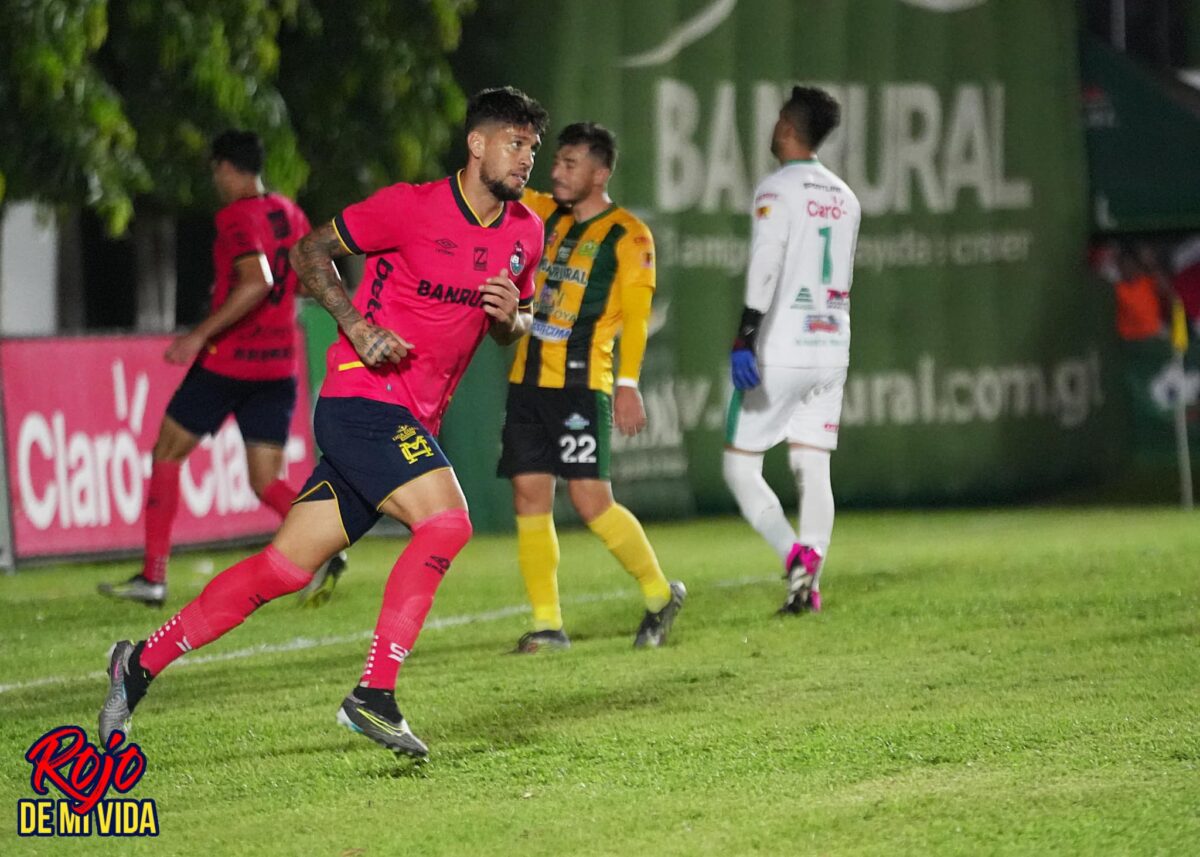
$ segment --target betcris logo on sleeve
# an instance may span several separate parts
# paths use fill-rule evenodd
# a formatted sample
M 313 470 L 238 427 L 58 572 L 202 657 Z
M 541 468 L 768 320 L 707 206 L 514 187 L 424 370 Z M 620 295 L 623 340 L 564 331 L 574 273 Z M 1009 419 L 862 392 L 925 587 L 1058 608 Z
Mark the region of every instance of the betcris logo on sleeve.
M 120 795 L 129 794 L 141 780 L 147 769 L 147 757 L 137 744 L 123 744 L 126 735 L 114 730 L 105 746 L 98 747 L 90 742 L 84 729 L 74 725 L 63 725 L 50 730 L 32 743 L 24 758 L 31 766 L 30 785 L 36 795 L 58 794 L 63 797 L 23 798 L 17 800 L 17 835 L 24 837 L 131 837 L 158 836 L 160 829 L 157 808 L 153 799 L 109 798 L 110 790 Z

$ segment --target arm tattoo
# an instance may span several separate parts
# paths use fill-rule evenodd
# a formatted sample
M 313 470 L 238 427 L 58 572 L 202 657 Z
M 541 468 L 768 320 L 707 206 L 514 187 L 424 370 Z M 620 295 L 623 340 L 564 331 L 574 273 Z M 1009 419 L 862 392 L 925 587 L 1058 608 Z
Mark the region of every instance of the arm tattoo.
M 290 262 L 308 293 L 330 313 L 344 332 L 362 319 L 361 314 L 355 309 L 341 284 L 341 278 L 332 260 L 348 254 L 330 222 L 316 228 L 294 245 L 290 253 Z

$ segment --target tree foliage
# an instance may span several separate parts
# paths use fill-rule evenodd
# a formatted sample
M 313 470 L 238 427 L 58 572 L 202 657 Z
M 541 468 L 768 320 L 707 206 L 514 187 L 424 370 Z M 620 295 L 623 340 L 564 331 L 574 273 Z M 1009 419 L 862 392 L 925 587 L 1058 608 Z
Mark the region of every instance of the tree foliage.
M 87 205 L 99 212 L 112 232 L 123 233 L 136 209 L 169 212 L 193 206 L 208 195 L 207 146 L 212 135 L 235 125 L 262 133 L 268 147 L 267 176 L 273 187 L 294 195 L 308 182 L 302 199 L 318 217 L 388 181 L 426 177 L 435 171 L 465 104 L 445 56 L 457 46 L 461 19 L 471 0 L 120 0 L 0 0 L 0 139 L 0 198 Z
M 330 216 L 347 203 L 384 184 L 395 181 L 432 178 L 444 170 L 440 160 L 462 121 L 466 99 L 455 81 L 447 55 L 457 47 L 461 33 L 461 18 L 469 4 L 455 0 L 398 3 L 393 0 L 311 0 L 299 17 L 298 26 L 283 35 L 280 87 L 288 104 L 297 106 L 292 115 L 302 151 L 315 166 L 301 201 L 315 219 Z

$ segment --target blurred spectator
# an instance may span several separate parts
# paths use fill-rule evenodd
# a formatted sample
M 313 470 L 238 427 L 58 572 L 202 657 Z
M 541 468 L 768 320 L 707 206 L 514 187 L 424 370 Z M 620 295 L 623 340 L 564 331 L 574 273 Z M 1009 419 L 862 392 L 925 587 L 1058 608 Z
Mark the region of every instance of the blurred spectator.
M 1200 336 L 1200 236 L 1195 236 L 1179 244 L 1172 253 L 1171 268 L 1174 273 L 1172 280 L 1173 291 L 1183 303 L 1190 327 L 1196 336 Z
M 1152 251 L 1146 244 L 1135 249 L 1127 246 L 1120 246 L 1115 257 L 1120 278 L 1115 282 L 1117 331 L 1122 340 L 1134 341 L 1166 336 L 1170 302 L 1163 276 Z

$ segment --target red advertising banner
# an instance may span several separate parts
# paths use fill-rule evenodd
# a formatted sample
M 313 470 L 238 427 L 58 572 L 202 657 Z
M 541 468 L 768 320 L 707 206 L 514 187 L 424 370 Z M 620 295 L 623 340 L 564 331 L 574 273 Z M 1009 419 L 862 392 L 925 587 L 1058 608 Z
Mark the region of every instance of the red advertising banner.
M 20 558 L 137 549 L 143 544 L 143 511 L 151 464 L 151 454 L 163 413 L 187 368 L 168 364 L 162 357 L 172 337 L 162 335 L 0 341 L 0 386 L 3 396 L 8 484 L 15 557 Z M 240 431 L 231 417 L 214 436 L 206 437 L 181 468 L 181 496 L 172 538 L 175 544 L 204 543 L 274 532 L 280 522 L 276 514 L 258 502 L 250 487 Z M 301 372 L 296 406 L 285 451 L 286 479 L 298 489 L 314 465 L 307 377 Z

